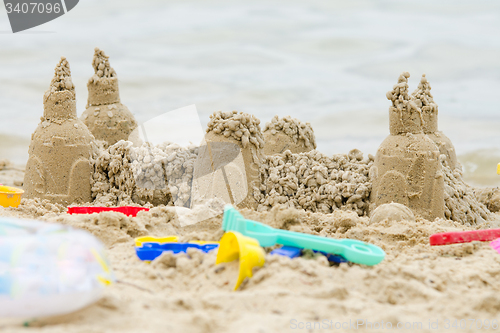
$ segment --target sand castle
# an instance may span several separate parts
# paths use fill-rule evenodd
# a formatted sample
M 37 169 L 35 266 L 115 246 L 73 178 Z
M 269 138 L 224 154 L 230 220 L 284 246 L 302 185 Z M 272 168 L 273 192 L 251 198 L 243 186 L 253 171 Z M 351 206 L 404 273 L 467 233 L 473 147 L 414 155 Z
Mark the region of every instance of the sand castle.
M 434 102 L 433 97 L 430 91 L 431 87 L 424 73 L 423 75 L 417 89 L 412 94 L 412 99 L 416 102 L 417 107 L 421 109 L 422 119 L 422 124 L 423 132 L 436 144 L 440 151 L 440 154 L 445 155 L 449 167 L 453 169 L 457 166 L 457 159 L 455 149 L 450 139 L 440 131 L 438 131 L 438 105 Z
M 121 140 L 128 140 L 129 136 L 138 125 L 128 108 L 120 102 L 118 79 L 115 70 L 111 67 L 107 55 L 96 47 L 92 63 L 95 73 L 90 79 L 87 85 L 88 89 L 88 101 L 87 108 L 80 118 L 85 123 L 97 140 L 105 141 L 108 145 L 112 145 Z
M 194 166 L 192 206 L 214 198 L 242 207 L 257 208 L 257 203 L 253 195 L 254 190 L 258 191 L 261 183 L 259 168 L 264 142 L 260 127 L 260 121 L 252 115 L 236 111 L 228 112 L 218 111 L 211 115 L 205 138 L 206 143 L 200 147 L 198 158 Z
M 408 73 L 401 74 L 397 85 L 387 95 L 393 104 L 390 108 L 390 136 L 382 143 L 375 158 L 369 154 L 366 159 L 359 150 L 353 149 L 347 154 L 327 156 L 317 150 L 312 126 L 289 116 L 282 118 L 275 116 L 261 133 L 260 121 L 252 115 L 239 112 L 215 112 L 210 118 L 204 144 L 200 147 L 182 147 L 167 142 L 156 146 L 145 143 L 137 147 L 130 141 L 121 140 L 111 145 L 103 141 L 103 148 L 90 150 L 91 134 L 84 124 L 76 119 L 75 94 L 67 62 L 64 58 L 56 69 L 56 75 L 44 100 L 45 112 L 40 125 L 33 135 L 25 182 L 28 198 L 46 198 L 58 203 L 87 202 L 106 206 L 131 204 L 172 206 L 195 209 L 212 201 L 217 205 L 225 203 L 266 211 L 280 205 L 316 212 L 330 213 L 338 209 L 355 212 L 360 216 L 367 216 L 381 204 L 395 202 L 407 206 L 416 214 L 430 220 L 441 217 L 473 225 L 487 219 L 488 211 L 468 189 L 457 166 L 455 151 L 449 139 L 437 130 L 437 106 L 430 92 L 431 88 L 424 74 L 414 94 L 408 94 Z M 96 49 L 94 64 L 96 74 L 89 84 L 90 95 L 89 104 L 94 96 L 101 106 L 114 95 L 119 101 L 116 76 L 103 52 Z M 93 106 L 86 111 L 94 121 L 91 125 L 99 124 L 99 107 Z M 105 130 L 101 127 L 101 139 L 108 139 L 120 131 Z M 62 147 L 49 153 L 48 147 Z M 90 163 L 91 172 L 90 183 L 87 169 Z M 121 119 L 116 113 L 108 119 Z M 113 88 L 106 93 L 102 85 Z
M 77 118 L 75 92 L 68 61 L 63 56 L 55 69 L 55 75 L 51 82 L 50 87 L 44 95 L 44 114 L 39 125 L 33 134 L 29 149 L 29 154 L 24 181 L 25 197 L 47 199 L 54 203 L 69 204 L 76 202 L 91 202 L 91 189 L 90 185 L 91 173 L 90 157 L 91 153 L 91 143 L 94 139 L 87 127 Z
M 273 155 L 278 153 L 282 153 L 286 150 L 289 150 L 293 153 L 301 153 L 310 151 L 316 148 L 316 144 L 314 134 L 312 127 L 308 122 L 304 123 L 297 119 L 288 116 L 281 118 L 275 116 L 271 121 L 267 123 L 263 132 L 264 140 L 266 144 L 263 151 L 264 155 Z
M 371 210 L 380 205 L 393 202 L 402 204 L 410 208 L 415 213 L 431 221 L 439 217 L 444 218 L 444 182 L 440 159 L 440 151 L 434 142 L 424 132 L 424 123 L 427 118 L 428 131 L 435 132 L 437 121 L 437 109 L 432 105 L 429 91 L 430 87 L 423 81 L 414 97 L 408 93 L 408 83 L 409 73 L 405 72 L 400 75 L 398 82 L 391 91 L 387 92 L 387 98 L 392 101 L 392 105 L 389 109 L 390 127 L 390 134 L 382 143 L 377 152 L 374 164 L 370 171 L 372 182 L 372 190 L 371 197 L 372 205 Z

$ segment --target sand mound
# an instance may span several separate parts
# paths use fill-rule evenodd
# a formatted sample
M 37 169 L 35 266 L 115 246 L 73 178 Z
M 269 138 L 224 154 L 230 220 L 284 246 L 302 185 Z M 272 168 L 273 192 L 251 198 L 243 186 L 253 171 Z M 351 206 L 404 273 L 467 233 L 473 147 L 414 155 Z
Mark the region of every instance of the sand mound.
M 223 135 L 226 137 L 231 137 L 241 142 L 244 149 L 249 143 L 253 145 L 258 149 L 264 148 L 264 139 L 259 125 L 261 121 L 255 117 L 255 116 L 241 112 L 234 111 L 228 112 L 217 111 L 210 116 L 210 120 L 207 125 L 207 133 L 212 132 Z
M 271 121 L 267 123 L 263 132 L 264 137 L 266 144 L 264 148 L 264 154 L 271 155 L 278 153 L 282 153 L 286 150 L 289 150 L 293 153 L 307 152 L 316 148 L 314 132 L 310 123 L 304 123 L 297 119 L 288 116 L 281 118 L 275 116 Z
M 453 169 L 448 167 L 444 155 L 441 155 L 442 159 L 441 160 L 445 186 L 445 217 L 448 219 L 459 222 L 466 225 L 472 225 L 481 223 L 490 218 L 490 212 L 486 206 L 478 200 L 472 188 L 464 182 L 461 170 L 457 168 Z
M 370 223 L 379 223 L 383 221 L 383 220 L 387 220 L 391 223 L 395 223 L 403 221 L 413 222 L 415 221 L 415 217 L 412 211 L 407 207 L 403 205 L 396 203 L 392 203 L 388 204 L 384 204 L 377 207 L 371 214 L 370 219 Z
M 479 201 L 481 203 L 485 205 L 489 211 L 494 212 L 499 212 L 500 210 L 500 189 L 498 188 L 478 188 L 474 189 L 475 194 Z
M 154 147 L 147 143 L 139 147 L 133 147 L 132 142 L 122 140 L 104 150 L 102 149 L 97 153 L 93 162 L 94 168 L 92 192 L 94 203 L 107 206 L 131 204 L 132 202 L 143 205 L 148 203 L 156 205 L 175 205 L 179 207 L 188 207 L 190 202 L 191 188 L 193 173 L 193 165 L 197 156 L 197 148 L 186 148 L 170 143 L 164 143 Z
M 198 151 L 198 147 L 189 147 L 185 148 L 175 144 L 166 142 L 155 147 L 145 144 L 137 148 L 131 148 L 132 170 L 136 180 L 137 189 L 142 191 L 140 197 L 145 197 L 148 190 L 161 190 L 169 193 L 171 202 L 178 207 L 189 207 L 190 203 L 191 189 L 193 174 L 194 163 L 197 157 Z
M 270 122 L 266 123 L 265 127 L 264 132 L 269 130 L 272 134 L 276 134 L 279 130 L 283 132 L 290 137 L 296 144 L 300 141 L 304 141 L 304 146 L 309 148 L 315 149 L 316 147 L 314 132 L 310 123 L 308 122 L 304 123 L 297 119 L 287 116 L 280 118 L 278 116 L 274 116 Z
M 266 157 L 261 164 L 261 174 L 262 184 L 260 190 L 253 193 L 259 204 L 259 211 L 267 210 L 278 204 L 284 204 L 290 207 L 299 208 L 316 212 L 329 213 L 336 209 L 351 210 L 356 212 L 359 216 L 367 215 L 371 186 L 369 179 L 369 170 L 373 162 L 371 157 L 363 158 L 363 154 L 358 150 L 353 150 L 347 155 L 340 154 L 329 157 L 315 150 L 306 153 L 292 154 L 289 150 L 284 153 Z

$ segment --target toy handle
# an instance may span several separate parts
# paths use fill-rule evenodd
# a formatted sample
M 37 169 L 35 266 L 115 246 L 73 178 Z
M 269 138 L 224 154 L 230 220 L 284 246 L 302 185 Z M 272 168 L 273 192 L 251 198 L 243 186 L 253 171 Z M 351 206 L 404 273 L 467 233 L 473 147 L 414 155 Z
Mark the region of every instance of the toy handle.
M 379 247 L 375 245 L 356 240 L 345 239 L 340 241 L 346 244 L 342 254 L 344 258 L 355 263 L 365 264 L 370 266 L 375 265 L 382 261 L 385 256 L 385 252 Z
M 385 258 L 385 252 L 379 247 L 375 245 L 356 240 L 344 239 L 339 240 L 335 239 L 283 230 L 275 230 L 278 236 L 277 243 L 285 245 L 320 251 L 335 254 L 342 255 L 345 259 L 354 263 L 362 264 L 370 266 L 380 263 Z

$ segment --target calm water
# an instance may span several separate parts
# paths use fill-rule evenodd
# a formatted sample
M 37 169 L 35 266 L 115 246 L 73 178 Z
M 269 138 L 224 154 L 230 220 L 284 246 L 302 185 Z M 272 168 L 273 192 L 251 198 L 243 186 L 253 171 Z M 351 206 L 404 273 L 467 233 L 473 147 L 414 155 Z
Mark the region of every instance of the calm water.
M 43 110 L 42 97 L 52 77 L 54 67 L 62 54 L 70 61 L 77 93 L 79 115 L 84 111 L 87 97 L 86 82 L 92 74 L 91 61 L 95 45 L 105 50 L 119 76 L 122 100 L 141 122 L 165 112 L 196 103 L 203 126 L 214 110 L 237 110 L 253 113 L 265 123 L 275 115 L 290 115 L 313 124 L 318 142 L 318 149 L 329 154 L 348 151 L 354 147 L 373 154 L 388 132 L 388 105 L 385 94 L 396 82 L 400 71 L 410 71 L 410 90 L 415 90 L 422 73 L 426 73 L 440 112 L 440 128 L 452 139 L 470 180 L 479 184 L 499 185 L 500 181 L 495 172 L 500 156 L 500 59 L 500 3 L 493 1 L 425 1 L 411 2 L 391 1 L 228 1 L 82 0 L 75 9 L 59 19 L 24 33 L 11 34 L 4 7 L 0 5 L 0 158 L 7 158 L 25 164 L 30 135 L 36 127 Z

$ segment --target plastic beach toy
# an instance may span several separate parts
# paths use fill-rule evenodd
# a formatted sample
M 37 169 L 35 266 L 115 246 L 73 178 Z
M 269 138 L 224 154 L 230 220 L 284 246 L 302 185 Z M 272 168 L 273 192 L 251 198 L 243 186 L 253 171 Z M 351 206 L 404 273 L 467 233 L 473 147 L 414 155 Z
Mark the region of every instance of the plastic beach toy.
M 178 242 L 178 237 L 176 236 L 157 237 L 151 236 L 142 236 L 144 237 L 139 237 L 135 239 L 135 246 L 138 247 L 142 246 L 143 243 L 159 243 L 157 244 L 167 243 Z
M 84 307 L 94 302 L 100 298 L 105 286 L 113 282 L 114 278 L 104 252 L 104 248 L 101 242 L 88 232 L 57 224 L 10 218 L 0 218 L 0 317 L 6 317 L 29 318 L 69 313 Z
M 313 250 L 340 255 L 350 262 L 371 266 L 379 263 L 385 258 L 385 252 L 377 246 L 356 240 L 342 239 L 341 240 L 295 232 L 276 229 L 261 223 L 254 221 L 245 219 L 237 210 L 230 205 L 226 205 L 223 218 L 223 230 L 228 231 L 237 231 L 246 236 L 257 239 L 261 246 L 266 247 L 279 244 Z
M 182 243 L 178 242 L 178 236 L 167 236 L 163 237 L 145 236 L 135 238 L 136 253 L 140 260 L 150 261 L 161 255 L 163 252 L 168 251 L 175 253 L 187 252 L 187 248 L 196 248 L 206 253 L 207 253 L 219 247 L 219 242 L 213 241 L 199 241 L 199 240 Z
M 138 246 L 142 246 L 143 243 L 156 243 L 160 244 L 169 243 L 178 243 L 178 236 L 169 236 L 161 237 L 147 236 L 143 236 L 135 239 L 135 245 Z M 220 242 L 216 241 L 191 240 L 193 241 L 186 242 L 189 243 L 202 245 L 211 244 L 220 244 L 218 243 Z
M 292 259 L 298 257 L 302 255 L 303 249 L 295 247 L 289 246 L 284 246 L 282 247 L 274 250 L 270 252 L 271 255 L 276 254 L 274 255 L 279 255 L 288 257 Z M 326 257 L 328 261 L 336 263 L 343 263 L 348 261 L 342 257 L 343 256 L 333 254 L 329 254 L 324 252 L 319 251 L 315 251 L 313 252 L 318 252 L 322 254 Z
M 206 253 L 207 253 L 218 248 L 219 244 L 215 243 L 202 245 L 194 243 L 143 243 L 141 247 L 136 247 L 136 253 L 140 260 L 149 261 L 153 260 L 159 256 L 164 252 L 169 251 L 173 252 L 175 254 L 183 252 L 186 253 L 188 248 L 195 248 Z
M 278 255 L 287 257 L 292 259 L 298 257 L 302 254 L 302 249 L 300 248 L 289 246 L 283 246 L 283 247 L 276 249 L 273 250 L 269 253 L 272 255 Z
M 430 236 L 429 241 L 431 246 L 464 243 L 475 241 L 491 241 L 500 238 L 500 229 L 487 229 L 485 230 L 477 230 L 454 232 L 449 232 L 434 234 Z
M 24 192 L 23 190 L 12 187 L 11 187 L 0 185 L 0 206 L 7 207 L 18 207 L 21 201 L 21 197 Z
M 108 211 L 112 211 L 122 213 L 128 216 L 135 217 L 139 211 L 149 211 L 149 208 L 131 206 L 113 207 L 80 207 L 74 206 L 76 207 L 68 207 L 67 214 L 86 214 L 99 213 Z
M 253 268 L 263 266 L 265 262 L 265 253 L 264 248 L 260 247 L 259 242 L 255 239 L 245 236 L 238 232 L 226 232 L 223 236 L 220 242 L 220 247 L 217 255 L 216 264 L 233 261 L 239 258 L 239 275 L 234 290 L 237 290 L 238 288 L 245 279 L 253 276 Z
M 500 253 L 500 238 L 499 238 L 495 240 L 490 243 L 490 247 L 491 247 L 496 251 L 499 253 Z

